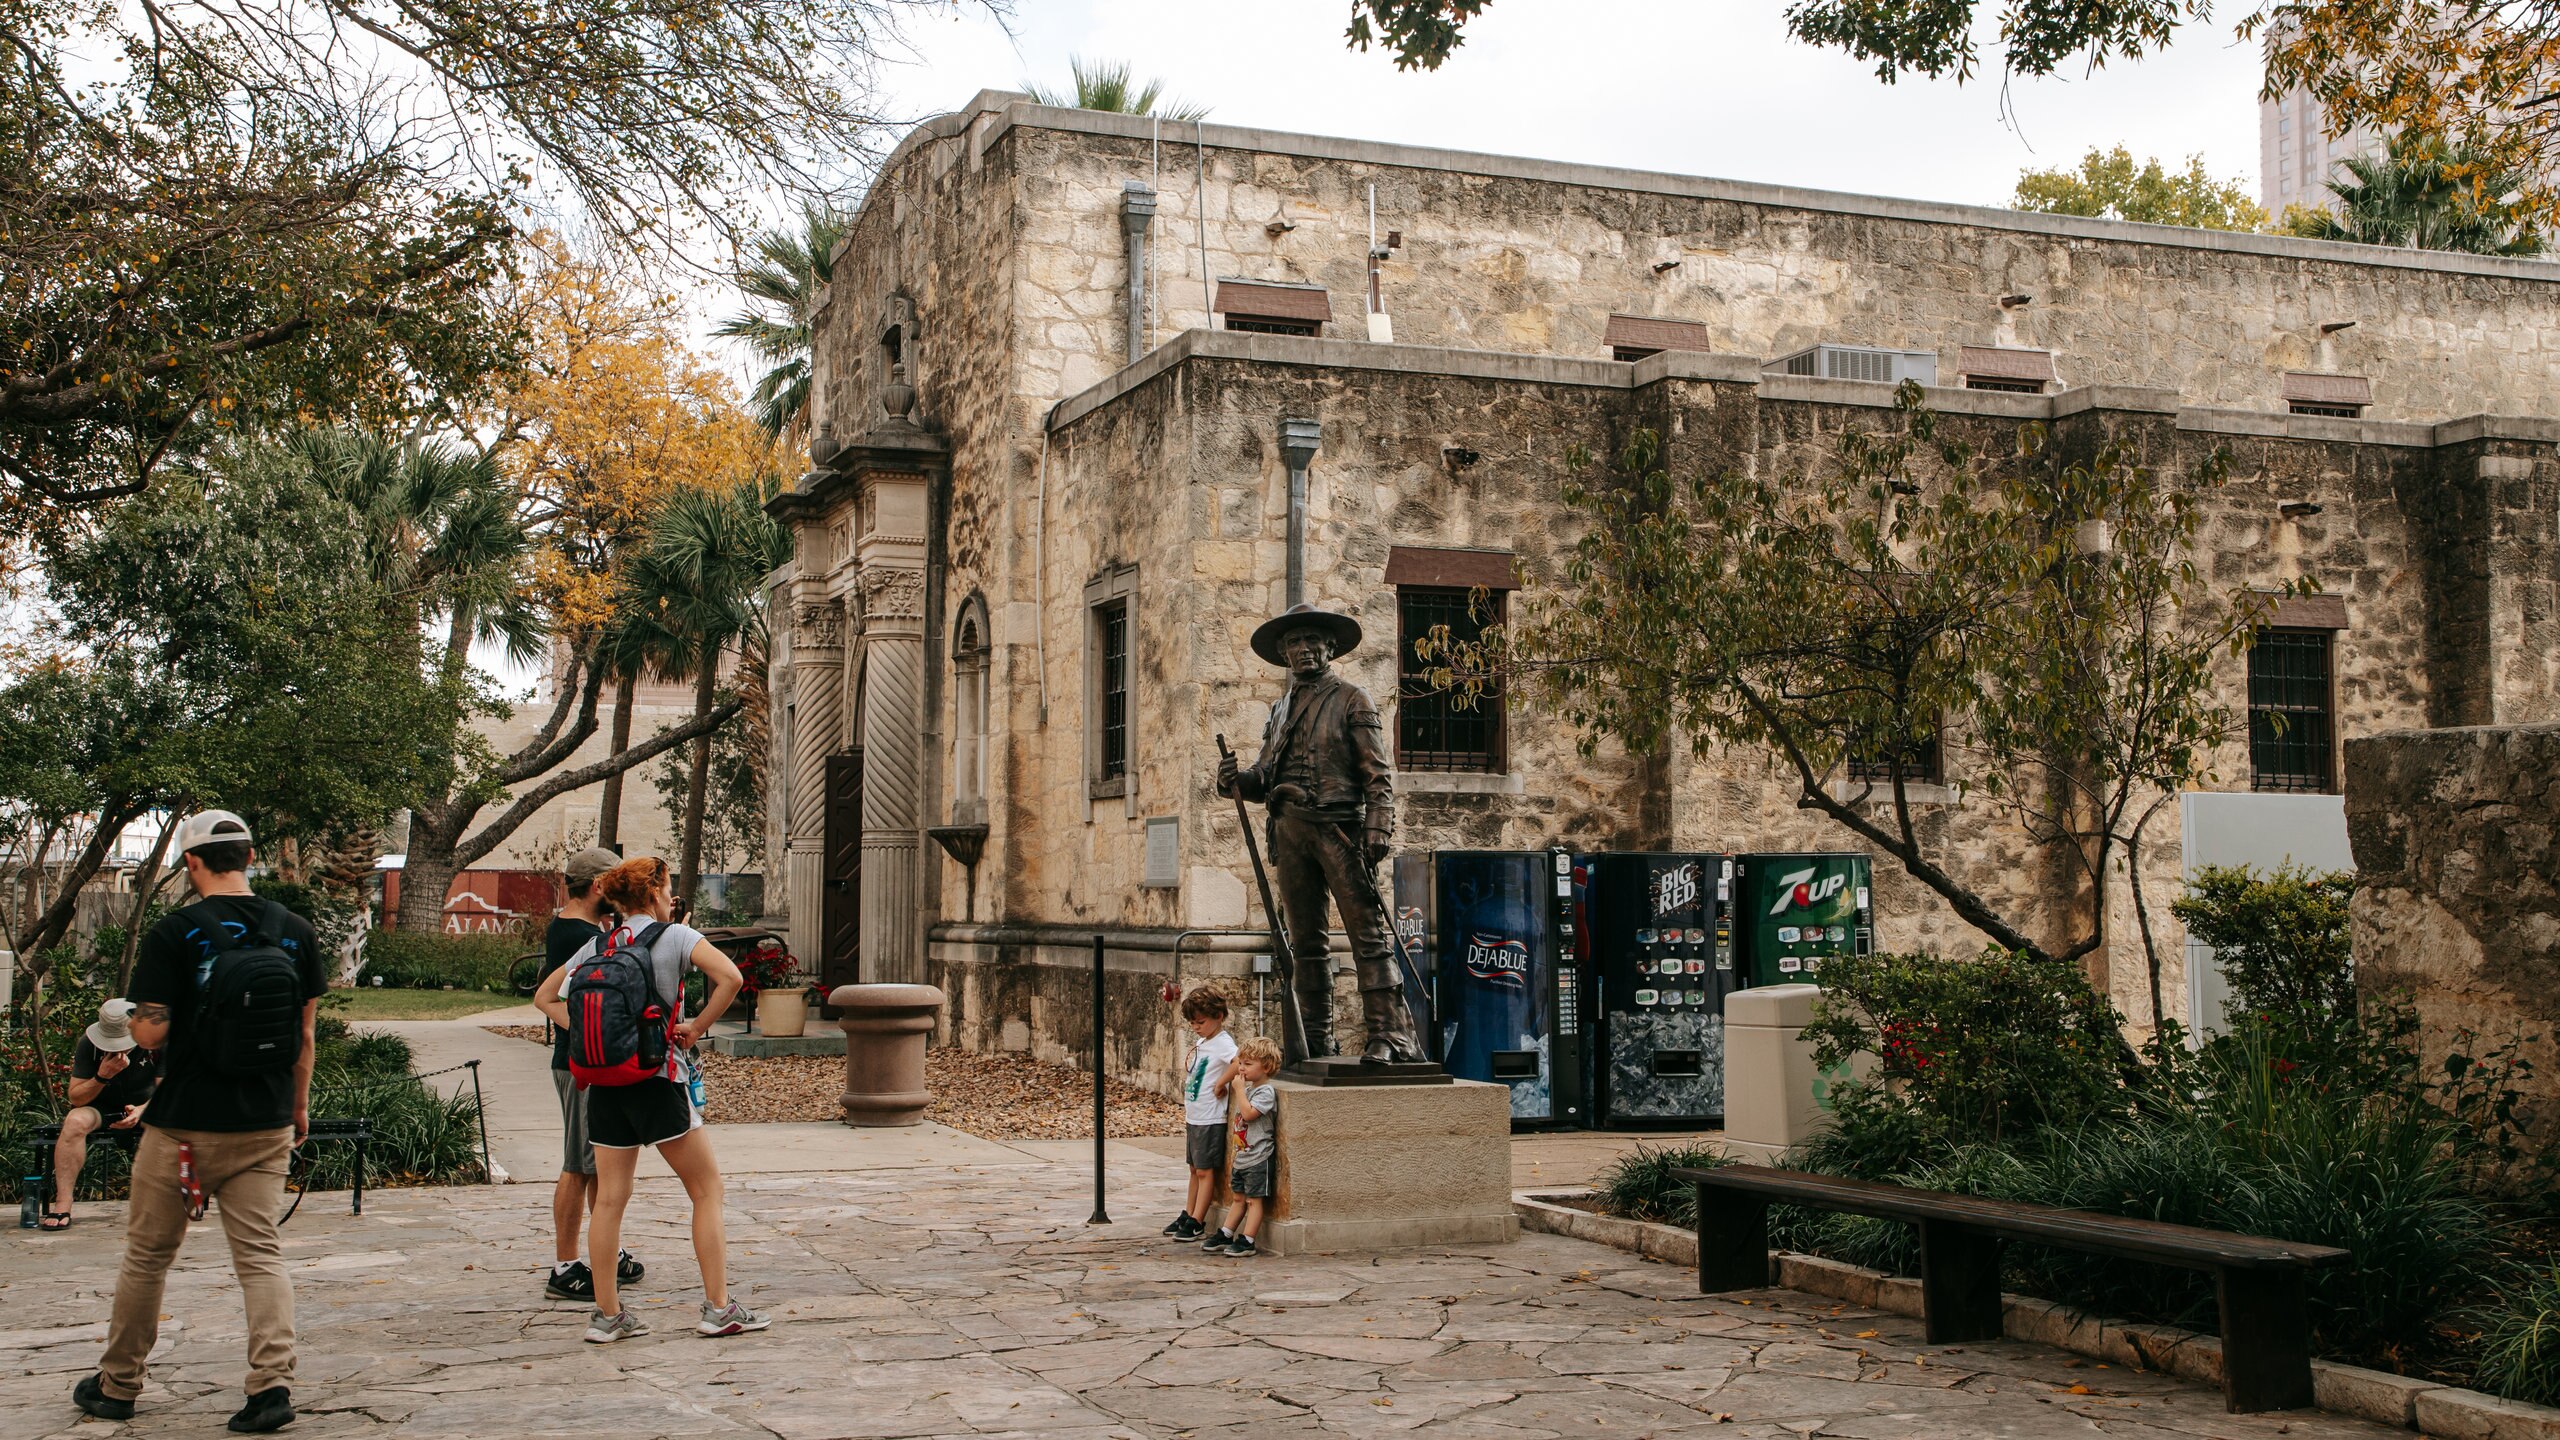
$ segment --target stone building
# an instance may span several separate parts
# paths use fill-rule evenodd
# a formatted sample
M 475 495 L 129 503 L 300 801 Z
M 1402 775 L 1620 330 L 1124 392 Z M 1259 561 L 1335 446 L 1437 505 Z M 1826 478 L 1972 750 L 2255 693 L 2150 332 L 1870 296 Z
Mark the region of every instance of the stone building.
M 1089 1044 L 1086 968 L 1098 933 L 1113 977 L 1110 1068 L 1153 1079 L 1174 1053 L 1166 979 L 1242 974 L 1263 942 L 1235 812 L 1208 787 L 1220 734 L 1249 750 L 1278 684 L 1245 639 L 1280 602 L 1293 467 L 1303 466 L 1308 598 L 1358 615 L 1369 637 L 1346 669 L 1393 709 L 1402 849 L 1617 845 L 1728 851 L 1845 848 L 1852 836 L 1794 808 L 1761 755 L 1580 758 L 1560 726 L 1520 705 L 1479 718 L 1396 697 L 1399 640 L 1475 584 L 1554 583 L 1572 533 L 1557 494 L 1565 455 L 1645 426 L 1666 437 L 1675 466 L 1803 467 L 1915 377 L 1953 424 L 1992 444 L 2035 422 L 2066 444 L 2115 435 L 2171 467 L 2229 446 L 2235 480 L 2215 497 L 2204 558 L 2217 589 L 2315 577 L 2324 593 L 2273 617 L 2301 714 L 2283 756 L 2227 746 L 2220 785 L 2334 792 L 2342 737 L 2386 728 L 2560 719 L 2555 487 L 2560 487 L 2560 266 L 1888 200 L 1057 109 L 993 91 L 907 136 L 870 192 L 817 316 L 814 470 L 774 506 L 795 528 L 797 558 L 774 576 L 777 916 L 834 977 L 943 983 L 960 1042 L 1075 1052 Z M 1945 786 L 1929 794 L 1967 882 L 2048 923 L 2084 908 L 2004 821 Z M 1877 870 L 1880 943 L 1968 950 L 1980 939 L 1887 862 Z M 2148 1021 L 2145 970 L 2130 922 L 2111 914 L 2100 968 L 2131 1016 Z M 2178 836 L 2155 834 L 2142 879 L 2161 919 L 2178 879 Z

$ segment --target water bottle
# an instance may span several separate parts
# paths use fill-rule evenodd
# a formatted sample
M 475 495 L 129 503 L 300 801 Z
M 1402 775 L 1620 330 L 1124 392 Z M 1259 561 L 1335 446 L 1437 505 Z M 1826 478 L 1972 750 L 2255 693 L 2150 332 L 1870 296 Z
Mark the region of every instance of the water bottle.
M 706 1108 L 706 1083 L 699 1061 L 689 1055 L 686 1059 L 686 1083 L 690 1104 L 695 1111 L 700 1112 Z
M 43 1203 L 43 1177 L 39 1175 L 26 1175 L 22 1180 L 20 1217 L 19 1224 L 22 1229 L 39 1229 Z

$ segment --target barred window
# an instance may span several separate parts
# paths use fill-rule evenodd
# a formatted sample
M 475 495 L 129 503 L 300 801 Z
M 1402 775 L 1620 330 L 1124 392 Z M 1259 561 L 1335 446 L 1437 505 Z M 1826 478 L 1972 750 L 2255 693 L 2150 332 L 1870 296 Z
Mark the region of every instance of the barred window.
M 1434 689 L 1426 672 L 1431 667 L 1418 657 L 1414 646 L 1445 624 L 1450 640 L 1467 644 L 1480 638 L 1487 624 L 1501 624 L 1506 598 L 1504 591 L 1492 590 L 1477 604 L 1469 587 L 1399 586 L 1400 695 L 1397 711 L 1397 763 L 1400 769 L 1426 772 L 1499 774 L 1505 770 L 1505 700 L 1497 687 L 1464 704 L 1458 696 Z
M 1933 730 L 1927 736 L 1900 746 L 1898 756 L 1893 749 L 1880 744 L 1854 745 L 1847 760 L 1848 779 L 1853 782 L 1890 786 L 1894 778 L 1895 760 L 1899 759 L 1904 784 L 1943 784 L 1942 751 L 1939 733 Z
M 2253 790 L 2328 794 L 2334 789 L 2332 763 L 2334 711 L 2331 675 L 2333 635 L 2328 630 L 2265 628 L 2258 631 L 2248 654 L 2249 725 Z
M 1097 778 L 1106 781 L 1126 775 L 1128 767 L 1128 600 L 1118 598 L 1095 608 L 1101 708 L 1100 745 L 1097 761 Z

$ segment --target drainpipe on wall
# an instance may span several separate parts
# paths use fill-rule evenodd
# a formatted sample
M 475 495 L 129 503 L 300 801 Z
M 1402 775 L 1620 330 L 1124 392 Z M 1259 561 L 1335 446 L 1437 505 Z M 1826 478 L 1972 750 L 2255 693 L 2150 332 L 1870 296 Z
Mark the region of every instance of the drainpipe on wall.
M 1286 561 L 1283 609 L 1304 603 L 1305 535 L 1309 467 L 1319 445 L 1320 423 L 1312 418 L 1284 418 L 1280 424 L 1280 441 L 1288 474 L 1288 495 Z
M 1159 202 L 1156 192 L 1144 184 L 1133 180 L 1124 183 L 1122 223 L 1126 245 L 1128 276 L 1127 305 L 1127 350 L 1125 363 L 1134 363 L 1147 350 L 1146 301 L 1148 283 L 1147 238 Z

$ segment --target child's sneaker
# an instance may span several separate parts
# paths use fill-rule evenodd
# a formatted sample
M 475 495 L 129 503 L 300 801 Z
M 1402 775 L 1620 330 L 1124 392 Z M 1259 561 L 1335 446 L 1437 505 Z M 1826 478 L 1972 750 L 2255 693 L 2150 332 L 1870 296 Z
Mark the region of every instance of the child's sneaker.
M 1163 1229 L 1162 1235 L 1180 1240 L 1195 1239 L 1202 1235 L 1206 1228 L 1205 1223 L 1185 1211 Z
M 1259 1253 L 1255 1241 L 1250 1237 L 1237 1233 L 1224 1245 L 1219 1253 L 1238 1258 L 1251 1258 Z
M 592 1314 L 583 1339 L 590 1343 L 605 1344 L 646 1335 L 651 1331 L 626 1307 L 616 1315 L 606 1316 L 600 1310 Z
M 706 1302 L 701 1306 L 701 1318 L 696 1328 L 698 1334 L 709 1337 L 722 1337 L 763 1330 L 771 1324 L 770 1317 L 752 1311 L 739 1302 L 734 1300 L 716 1309 Z
M 1205 1253 L 1221 1253 L 1229 1242 L 1235 1238 L 1233 1232 L 1223 1229 L 1208 1233 L 1201 1243 L 1200 1248 Z

